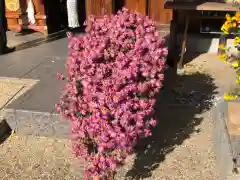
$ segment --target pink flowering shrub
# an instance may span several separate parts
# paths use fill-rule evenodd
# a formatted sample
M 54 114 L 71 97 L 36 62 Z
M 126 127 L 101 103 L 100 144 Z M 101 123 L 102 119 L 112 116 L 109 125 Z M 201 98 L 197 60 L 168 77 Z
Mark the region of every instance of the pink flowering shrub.
M 88 162 L 85 174 L 85 179 L 93 179 L 100 180 L 113 178 L 117 167 L 123 164 L 126 157 L 131 152 L 139 137 L 143 135 L 147 136 L 151 135 L 151 128 L 156 126 L 157 122 L 154 118 L 154 107 L 156 96 L 162 86 L 162 82 L 164 78 L 165 59 L 167 55 L 167 50 L 164 46 L 163 42 L 155 28 L 154 23 L 147 17 L 143 17 L 137 13 L 130 13 L 125 7 L 115 15 L 110 17 L 106 16 L 100 19 L 91 18 L 85 35 L 69 38 L 69 55 L 67 63 L 68 82 L 57 109 L 72 123 L 72 138 L 74 150 L 77 155 L 83 158 Z M 58 74 L 59 80 L 64 78 Z

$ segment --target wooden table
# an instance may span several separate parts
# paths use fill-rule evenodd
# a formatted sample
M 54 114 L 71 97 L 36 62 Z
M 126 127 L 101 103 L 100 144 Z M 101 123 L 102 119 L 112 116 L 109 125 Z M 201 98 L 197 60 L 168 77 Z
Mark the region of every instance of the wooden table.
M 182 70 L 183 66 L 183 57 L 185 53 L 186 44 L 189 25 L 189 19 L 192 18 L 198 19 L 199 18 L 203 20 L 204 16 L 194 16 L 190 13 L 193 11 L 226 11 L 230 12 L 230 11 L 234 12 L 239 11 L 239 7 L 230 4 L 214 2 L 184 2 L 166 1 L 165 5 L 165 9 L 172 9 L 173 11 L 173 19 L 172 19 L 170 28 L 169 51 L 168 61 L 171 65 L 176 63 L 176 56 L 180 56 L 176 53 L 177 46 L 176 48 L 177 41 L 178 27 L 178 15 L 177 11 L 182 11 L 185 17 L 185 22 L 184 26 L 183 39 L 181 45 L 181 49 L 180 58 L 178 62 L 177 60 L 177 68 Z

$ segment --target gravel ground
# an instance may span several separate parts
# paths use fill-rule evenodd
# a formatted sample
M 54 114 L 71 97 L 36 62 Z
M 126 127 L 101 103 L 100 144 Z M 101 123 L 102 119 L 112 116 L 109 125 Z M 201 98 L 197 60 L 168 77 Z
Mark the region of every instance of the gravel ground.
M 215 180 L 219 179 L 215 160 L 212 138 L 212 129 L 213 115 L 211 109 L 214 104 L 214 98 L 228 89 L 231 84 L 234 84 L 234 71 L 224 64 L 218 61 L 215 54 L 203 54 L 190 63 L 186 66 L 184 75 L 169 80 L 176 82 L 173 89 L 166 85 L 166 91 L 162 93 L 158 105 L 158 117 L 160 121 L 159 126 L 153 131 L 153 136 L 147 139 L 140 141 L 135 153 L 135 160 L 130 157 L 126 166 L 118 172 L 118 179 L 127 179 L 172 180 Z M 64 139 L 56 139 L 28 136 L 23 137 L 16 136 L 0 145 L 0 180 L 43 180 L 47 179 L 54 180 L 79 180 L 83 178 L 82 173 L 82 163 L 74 158 L 71 152 L 69 141 Z
M 30 136 L 24 137 L 15 136 L 4 143 L 1 148 L 0 155 L 0 180 L 46 180 L 50 179 L 67 180 L 77 180 L 82 175 L 79 175 L 79 166 L 81 169 L 81 163 L 78 163 L 74 158 L 70 150 L 70 144 L 68 140 L 58 139 L 52 139 L 41 137 L 34 137 Z

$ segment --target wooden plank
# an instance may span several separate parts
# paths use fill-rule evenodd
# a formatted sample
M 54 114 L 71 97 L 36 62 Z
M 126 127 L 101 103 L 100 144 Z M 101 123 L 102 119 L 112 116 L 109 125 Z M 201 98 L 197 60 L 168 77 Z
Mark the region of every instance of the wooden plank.
M 206 2 L 202 3 L 198 2 L 171 2 L 167 1 L 165 4 L 165 8 L 168 9 L 188 10 L 206 11 L 238 11 L 239 9 L 239 7 L 231 4 L 222 3 L 214 2 Z
M 227 35 L 223 34 L 221 34 L 219 38 L 219 45 L 223 45 L 225 47 L 227 43 Z M 219 48 L 218 51 L 218 55 L 225 54 L 225 50 L 223 50 Z
M 88 19 L 89 15 L 102 16 L 103 10 L 105 10 L 106 14 L 110 15 L 112 12 L 112 0 L 86 0 L 86 15 Z
M 240 8 L 235 5 L 223 3 L 211 2 L 207 2 L 203 4 L 202 4 L 197 7 L 197 10 L 201 11 L 205 10 L 206 11 L 212 10 L 219 11 L 238 11 L 239 9 Z
M 148 8 L 148 14 L 155 22 L 156 20 L 157 25 L 164 24 L 170 24 L 170 23 L 172 19 L 172 10 L 168 9 L 164 9 L 164 0 L 149 0 L 148 3 L 149 1 Z
M 142 14 L 142 15 L 146 15 L 147 14 L 146 10 L 147 12 L 147 6 L 146 2 L 147 4 L 146 0 L 125 0 L 125 7 L 132 11 L 132 12 L 136 11 Z
M 113 13 L 113 4 L 112 0 L 105 0 L 105 9 L 107 14 L 110 15 Z

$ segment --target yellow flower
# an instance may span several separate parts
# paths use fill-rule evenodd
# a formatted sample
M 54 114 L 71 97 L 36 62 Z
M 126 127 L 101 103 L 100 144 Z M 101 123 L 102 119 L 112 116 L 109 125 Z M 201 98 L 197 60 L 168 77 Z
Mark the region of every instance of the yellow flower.
M 226 14 L 226 16 L 225 16 L 227 21 L 231 21 L 231 17 L 230 14 Z
M 230 33 L 228 31 L 224 31 L 222 32 L 226 35 Z
M 238 77 L 236 80 L 236 84 L 240 84 L 240 79 Z
M 12 130 L 10 135 L 9 138 L 10 139 L 11 139 L 15 136 L 15 132 L 16 131 Z
M 228 32 L 230 28 L 229 26 L 230 25 L 226 23 L 221 27 L 221 31 L 225 32 L 223 33 L 225 34 L 229 34 L 229 32 Z
M 220 43 L 219 48 L 224 48 L 224 46 L 225 45 L 221 44 Z
M 232 67 L 237 68 L 239 67 L 239 62 L 238 61 L 234 61 L 232 64 Z
M 238 18 L 240 18 L 240 12 L 236 12 L 235 16 Z
M 227 29 L 228 28 L 228 24 L 230 23 L 225 22 L 222 26 L 222 28 Z
M 221 60 L 226 60 L 228 56 L 228 55 L 224 53 L 224 54 L 217 55 L 219 56 L 217 57 Z
M 227 50 L 227 48 L 222 44 L 221 44 L 217 47 L 222 50 Z
M 236 21 L 237 19 L 234 15 L 231 19 L 232 21 Z
M 237 23 L 235 22 L 234 23 L 233 21 L 232 26 L 234 29 L 237 25 Z
M 238 37 L 237 36 L 234 40 L 233 44 L 236 46 L 236 45 L 240 44 L 240 38 Z
M 233 95 L 225 93 L 224 95 L 224 99 L 227 100 L 234 100 L 238 98 L 238 96 L 237 95 Z
M 234 38 L 237 40 L 240 40 L 240 37 L 238 36 Z
M 236 84 L 240 84 L 240 76 L 237 71 L 236 78 Z

